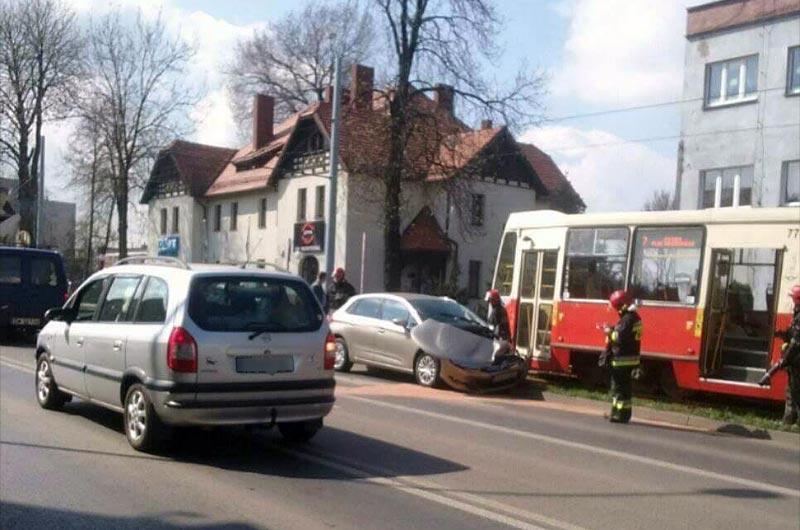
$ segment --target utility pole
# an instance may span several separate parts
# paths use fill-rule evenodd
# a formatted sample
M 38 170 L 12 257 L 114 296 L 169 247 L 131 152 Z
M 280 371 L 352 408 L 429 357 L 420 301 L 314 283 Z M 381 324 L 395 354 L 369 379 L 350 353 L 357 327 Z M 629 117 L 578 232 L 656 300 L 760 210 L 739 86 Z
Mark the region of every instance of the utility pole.
M 44 197 L 45 161 L 45 138 L 42 134 L 39 138 L 39 142 L 41 146 L 39 162 L 39 172 L 37 186 L 36 226 L 35 229 L 35 246 L 41 249 L 42 245 L 41 237 L 42 235 L 42 207 L 44 203 Z
M 338 54 L 335 60 L 331 129 L 329 163 L 330 171 L 328 191 L 328 217 L 325 229 L 325 270 L 328 280 L 331 281 L 335 264 L 335 231 L 337 196 L 338 157 L 339 145 L 340 124 L 341 70 L 341 58 Z

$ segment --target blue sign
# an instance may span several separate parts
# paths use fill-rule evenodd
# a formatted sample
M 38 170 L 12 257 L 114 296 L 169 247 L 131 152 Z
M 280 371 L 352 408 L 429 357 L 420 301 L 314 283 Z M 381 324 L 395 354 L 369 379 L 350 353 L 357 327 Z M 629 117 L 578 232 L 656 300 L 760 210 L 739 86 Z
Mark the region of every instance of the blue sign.
M 180 236 L 169 236 L 158 239 L 158 255 L 161 256 L 177 257 L 179 250 Z

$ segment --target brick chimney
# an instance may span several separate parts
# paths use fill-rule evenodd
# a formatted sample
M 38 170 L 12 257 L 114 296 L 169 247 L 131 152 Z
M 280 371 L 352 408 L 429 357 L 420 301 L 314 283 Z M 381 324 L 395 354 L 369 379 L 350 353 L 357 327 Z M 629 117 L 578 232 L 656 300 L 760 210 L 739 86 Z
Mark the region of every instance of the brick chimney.
M 272 140 L 273 136 L 274 104 L 274 98 L 264 94 L 258 94 L 254 97 L 253 112 L 253 148 L 256 150 L 267 145 Z
M 490 119 L 485 119 L 481 121 L 480 128 L 482 130 L 491 129 L 493 126 L 493 121 Z
M 361 108 L 369 108 L 371 105 L 374 80 L 374 69 L 363 65 L 354 64 L 351 68 L 351 83 L 350 94 L 352 99 L 351 101 L 354 107 Z
M 435 87 L 435 100 L 437 104 L 437 108 L 445 111 L 452 115 L 454 111 L 454 88 L 451 86 L 443 84 L 437 84 Z

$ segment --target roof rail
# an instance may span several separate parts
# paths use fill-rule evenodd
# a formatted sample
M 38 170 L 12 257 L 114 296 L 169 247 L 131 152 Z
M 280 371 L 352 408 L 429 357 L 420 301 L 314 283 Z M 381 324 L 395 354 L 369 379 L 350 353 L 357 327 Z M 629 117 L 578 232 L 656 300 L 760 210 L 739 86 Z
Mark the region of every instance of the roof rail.
M 162 256 L 132 256 L 130 257 L 122 258 L 114 263 L 113 266 L 139 263 L 140 264 L 149 264 L 167 266 L 173 266 L 187 270 L 191 269 L 189 265 L 184 261 L 174 257 Z
M 263 269 L 268 267 L 279 272 L 283 272 L 288 273 L 288 269 L 267 261 L 263 260 L 252 260 L 248 261 L 240 262 L 239 267 L 242 269 L 246 269 L 250 265 L 254 265 L 258 268 Z

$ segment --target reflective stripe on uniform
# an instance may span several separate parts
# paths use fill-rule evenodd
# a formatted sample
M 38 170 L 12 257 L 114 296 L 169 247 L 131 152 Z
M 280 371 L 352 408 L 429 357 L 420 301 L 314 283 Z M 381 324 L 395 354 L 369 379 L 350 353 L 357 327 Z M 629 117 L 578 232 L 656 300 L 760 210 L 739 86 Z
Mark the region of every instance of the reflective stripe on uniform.
M 612 367 L 630 367 L 639 366 L 640 362 L 640 356 L 620 356 L 618 357 L 612 358 L 611 363 Z
M 633 404 L 629 401 L 620 400 L 618 401 L 617 401 L 612 404 L 612 408 L 619 410 L 631 409 Z

